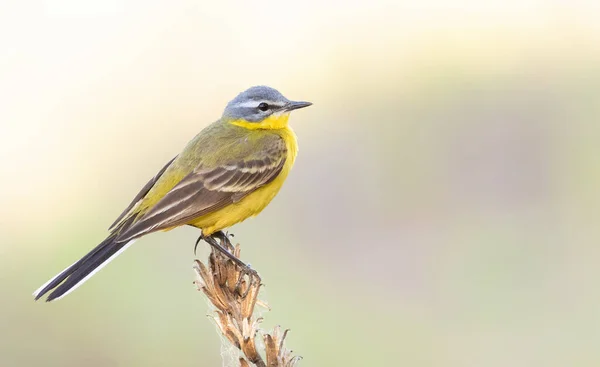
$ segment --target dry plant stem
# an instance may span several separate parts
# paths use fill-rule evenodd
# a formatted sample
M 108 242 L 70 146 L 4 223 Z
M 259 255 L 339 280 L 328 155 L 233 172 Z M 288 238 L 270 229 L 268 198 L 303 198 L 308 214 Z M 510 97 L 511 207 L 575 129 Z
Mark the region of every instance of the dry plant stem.
M 195 260 L 194 269 L 197 275 L 195 282 L 198 289 L 202 291 L 216 308 L 215 315 L 211 316 L 215 321 L 220 331 L 232 345 L 236 346 L 243 354 L 239 361 L 241 367 L 294 367 L 301 357 L 293 356 L 291 350 L 287 350 L 284 346 L 287 330 L 282 331 L 278 325 L 271 333 L 264 333 L 259 328 L 262 318 L 253 317 L 254 309 L 257 303 L 264 306 L 265 304 L 258 300 L 258 294 L 262 284 L 257 276 L 245 273 L 235 264 L 223 254 L 211 247 L 211 251 L 208 261 L 208 267 L 199 260 Z M 238 258 L 240 257 L 240 247 L 238 243 L 234 248 L 225 236 L 221 241 L 221 245 L 226 248 Z M 261 353 L 257 350 L 256 336 L 261 332 L 265 350 Z

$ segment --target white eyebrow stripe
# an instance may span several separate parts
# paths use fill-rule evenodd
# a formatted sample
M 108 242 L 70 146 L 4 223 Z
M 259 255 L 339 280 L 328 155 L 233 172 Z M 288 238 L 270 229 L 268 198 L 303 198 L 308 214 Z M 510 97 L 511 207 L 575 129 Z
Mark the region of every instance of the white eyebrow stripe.
M 232 107 L 236 108 L 241 107 L 251 107 L 256 108 L 261 103 L 266 103 L 271 106 L 281 107 L 285 105 L 285 103 L 283 102 L 277 102 L 266 100 L 262 100 L 258 101 L 246 101 L 240 102 L 231 106 Z

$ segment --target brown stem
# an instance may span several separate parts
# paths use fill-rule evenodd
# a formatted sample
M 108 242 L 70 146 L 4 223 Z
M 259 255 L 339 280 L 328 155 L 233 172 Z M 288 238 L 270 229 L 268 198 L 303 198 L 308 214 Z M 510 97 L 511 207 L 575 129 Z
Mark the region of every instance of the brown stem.
M 284 343 L 288 330 L 282 332 L 279 326 L 275 327 L 269 334 L 259 329 L 262 318 L 253 316 L 256 304 L 265 305 L 258 297 L 261 284 L 260 279 L 257 275 L 249 274 L 220 252 L 211 247 L 212 250 L 208 260 L 208 266 L 196 259 L 193 267 L 196 273 L 195 284 L 208 298 L 215 308 L 213 317 L 220 331 L 228 341 L 242 352 L 243 356 L 239 358 L 241 367 L 249 367 L 253 365 L 257 367 L 294 367 L 302 357 L 292 355 L 292 351 L 285 348 Z M 264 344 L 264 350 L 258 350 L 256 343 L 256 336 L 261 333 Z M 233 255 L 240 258 L 240 248 L 239 243 L 233 250 Z M 222 243 L 223 247 L 232 248 L 229 243 Z M 223 242 L 229 242 L 226 238 Z

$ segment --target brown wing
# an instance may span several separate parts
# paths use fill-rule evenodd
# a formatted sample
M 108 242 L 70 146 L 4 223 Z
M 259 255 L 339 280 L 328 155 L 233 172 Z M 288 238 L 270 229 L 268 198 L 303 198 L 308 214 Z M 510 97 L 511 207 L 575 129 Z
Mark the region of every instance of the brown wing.
M 285 143 L 279 138 L 267 146 L 262 146 L 260 151 L 214 167 L 208 167 L 201 165 L 183 179 L 133 225 L 119 237 L 119 242 L 127 241 L 148 233 L 185 224 L 193 219 L 215 211 L 240 200 L 257 189 L 267 184 L 277 177 L 283 168 L 287 154 Z
M 143 199 L 150 190 L 170 165 L 177 157 L 176 156 L 168 162 L 140 191 L 134 198 L 128 206 L 119 216 L 115 221 L 108 229 L 111 230 L 123 219 L 140 200 Z

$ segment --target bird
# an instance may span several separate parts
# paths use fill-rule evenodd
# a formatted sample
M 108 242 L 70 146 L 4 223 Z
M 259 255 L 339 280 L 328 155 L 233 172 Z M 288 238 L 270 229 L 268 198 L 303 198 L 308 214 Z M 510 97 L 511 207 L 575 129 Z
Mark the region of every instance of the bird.
M 205 240 L 247 270 L 250 268 L 218 244 L 216 240 L 225 238 L 223 230 L 260 213 L 278 193 L 294 164 L 298 149 L 296 136 L 288 123 L 291 111 L 310 106 L 311 102 L 289 100 L 275 89 L 267 86 L 253 86 L 239 94 L 227 104 L 220 118 L 202 130 L 144 186 L 109 228 L 109 235 L 87 254 L 38 288 L 33 294 L 36 301 L 48 293 L 47 302 L 60 299 L 73 291 L 126 249 L 140 237 L 158 231 L 165 231 L 185 225 L 193 226 L 201 230 L 200 238 Z

